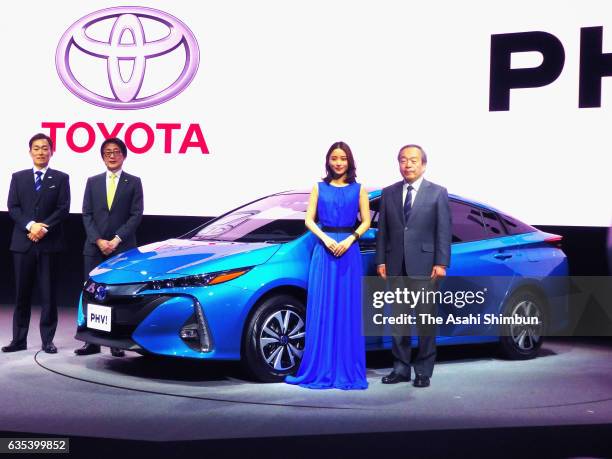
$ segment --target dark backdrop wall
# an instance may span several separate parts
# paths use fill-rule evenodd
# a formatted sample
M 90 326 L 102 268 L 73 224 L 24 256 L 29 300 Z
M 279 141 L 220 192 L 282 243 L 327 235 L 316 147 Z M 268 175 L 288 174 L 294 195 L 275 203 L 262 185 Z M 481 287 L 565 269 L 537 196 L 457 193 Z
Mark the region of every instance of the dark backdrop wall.
M 60 258 L 59 273 L 59 305 L 64 306 L 74 305 L 76 307 L 83 280 L 83 274 L 82 252 L 85 236 L 81 214 L 70 214 L 64 228 L 67 244 L 67 249 Z M 211 217 L 178 217 L 156 216 L 144 216 L 137 232 L 137 240 L 140 245 L 163 240 L 181 235 L 209 220 Z M 14 273 L 12 255 L 9 251 L 10 239 L 13 227 L 13 222 L 7 212 L 0 212 L 0 305 L 14 304 Z M 33 302 L 37 303 L 36 292 Z
M 570 275 L 581 276 L 608 276 L 607 245 L 607 236 L 608 228 L 592 227 L 576 227 L 538 226 L 542 230 L 564 236 L 563 248 L 569 259 Z M 68 245 L 60 260 L 59 285 L 59 304 L 63 306 L 76 306 L 83 279 L 82 251 L 85 235 L 80 214 L 70 214 L 64 228 Z M 207 221 L 211 217 L 144 216 L 137 234 L 138 242 L 142 245 L 179 236 Z M 14 278 L 12 256 L 8 249 L 13 225 L 8 212 L 0 212 L 0 305 L 14 304 Z

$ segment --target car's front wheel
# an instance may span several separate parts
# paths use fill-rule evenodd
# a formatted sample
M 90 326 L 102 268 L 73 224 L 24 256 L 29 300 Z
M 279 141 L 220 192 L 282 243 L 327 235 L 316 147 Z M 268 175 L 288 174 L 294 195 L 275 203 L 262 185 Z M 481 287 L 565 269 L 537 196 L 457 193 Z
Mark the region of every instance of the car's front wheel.
M 536 319 L 538 323 L 533 325 L 503 325 L 500 338 L 500 347 L 503 355 L 508 358 L 515 360 L 521 360 L 533 358 L 537 355 L 542 345 L 544 331 L 546 330 L 547 320 L 546 310 L 543 300 L 538 296 L 528 291 L 522 291 L 512 295 L 506 303 L 504 310 L 504 316 L 514 316 L 529 320 Z
M 305 308 L 302 301 L 289 295 L 277 295 L 267 299 L 258 305 L 245 330 L 244 350 L 242 360 L 244 365 L 253 378 L 263 382 L 278 382 L 283 380 L 286 376 L 295 372 L 299 366 L 304 348 L 305 338 Z

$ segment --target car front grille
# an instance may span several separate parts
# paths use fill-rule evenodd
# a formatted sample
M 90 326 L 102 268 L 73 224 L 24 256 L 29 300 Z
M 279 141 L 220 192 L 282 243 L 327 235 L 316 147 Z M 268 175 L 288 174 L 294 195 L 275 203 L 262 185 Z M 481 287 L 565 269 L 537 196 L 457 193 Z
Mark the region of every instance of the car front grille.
M 84 316 L 87 318 L 89 303 L 112 307 L 112 323 L 111 332 L 88 329 L 94 335 L 106 338 L 113 338 L 122 339 L 131 338 L 132 334 L 139 324 L 157 307 L 172 297 L 167 295 L 131 295 L 127 296 L 110 294 L 102 301 L 96 300 L 91 293 L 83 290 L 83 297 L 82 304 Z

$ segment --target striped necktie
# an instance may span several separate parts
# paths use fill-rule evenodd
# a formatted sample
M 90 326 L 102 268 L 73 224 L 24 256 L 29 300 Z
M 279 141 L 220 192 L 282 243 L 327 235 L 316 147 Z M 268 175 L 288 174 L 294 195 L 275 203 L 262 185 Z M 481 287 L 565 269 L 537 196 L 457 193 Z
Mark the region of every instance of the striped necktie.
M 34 187 L 35 187 L 35 191 L 38 192 L 41 190 L 42 186 L 42 178 L 43 172 L 39 170 L 35 172 L 36 177 Z
M 110 176 L 110 182 L 108 187 L 107 188 L 107 203 L 109 211 L 111 209 L 116 190 L 116 176 L 113 172 Z
M 410 185 L 407 188 L 406 196 L 403 209 L 404 211 L 405 223 L 407 223 L 408 222 L 412 207 L 412 197 L 411 193 L 414 188 Z

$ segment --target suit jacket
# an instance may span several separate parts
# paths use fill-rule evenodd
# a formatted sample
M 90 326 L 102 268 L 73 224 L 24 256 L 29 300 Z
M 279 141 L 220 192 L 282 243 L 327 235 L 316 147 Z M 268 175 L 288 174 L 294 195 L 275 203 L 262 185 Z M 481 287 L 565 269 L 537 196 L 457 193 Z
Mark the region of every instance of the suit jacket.
M 108 240 L 112 240 L 116 234 L 122 241 L 117 248 L 116 253 L 122 252 L 136 247 L 137 243 L 135 234 L 143 214 L 143 191 L 140 178 L 127 173 L 123 171 L 118 181 L 113 202 L 110 211 L 107 204 L 106 179 L 106 172 L 88 178 L 85 190 L 82 209 L 83 221 L 86 233 L 86 238 L 83 251 L 84 255 L 95 255 L 100 253 L 95 241 L 100 238 Z
M 451 217 L 447 190 L 443 187 L 423 179 L 414 201 L 408 222 L 404 221 L 402 194 L 403 181 L 398 182 L 382 190 L 377 236 L 376 263 L 386 265 L 387 274 L 391 276 L 402 276 L 402 262 L 404 262 L 407 276 L 430 276 L 434 265 L 450 266 L 450 255 L 452 235 Z
M 29 168 L 12 174 L 7 203 L 8 211 L 15 224 L 13 230 L 10 247 L 10 251 L 23 253 L 29 250 L 35 243 L 40 250 L 46 252 L 58 252 L 64 249 L 63 222 L 69 214 L 70 198 L 69 176 L 65 173 L 49 168 L 44 176 L 41 189 L 37 192 L 35 191 L 33 169 Z M 48 224 L 48 233 L 37 243 L 30 241 L 27 236 L 28 232 L 25 227 L 31 221 Z

